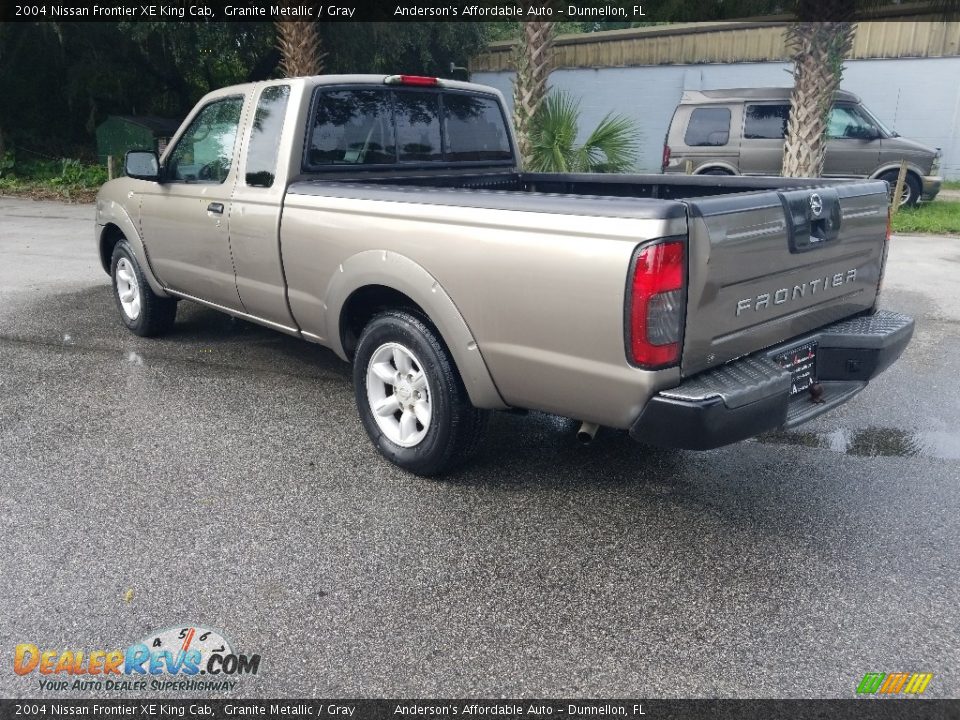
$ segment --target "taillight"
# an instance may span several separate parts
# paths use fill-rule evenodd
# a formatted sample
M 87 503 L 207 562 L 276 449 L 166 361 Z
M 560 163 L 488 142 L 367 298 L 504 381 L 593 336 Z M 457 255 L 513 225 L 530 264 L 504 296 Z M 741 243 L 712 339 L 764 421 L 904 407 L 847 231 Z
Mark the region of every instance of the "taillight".
M 665 171 L 669 164 L 671 157 L 671 149 L 668 144 L 664 144 L 662 152 L 662 159 L 661 170 Z
M 437 86 L 441 85 L 440 81 L 437 77 L 432 77 L 405 75 L 392 75 L 385 78 L 384 83 L 390 85 L 426 86 Z
M 628 283 L 627 313 L 626 326 L 628 330 L 627 345 L 627 358 L 634 364 L 649 370 L 674 365 L 679 362 L 686 295 L 685 288 L 686 276 L 685 243 L 681 241 L 663 241 L 639 247 L 635 254 Z

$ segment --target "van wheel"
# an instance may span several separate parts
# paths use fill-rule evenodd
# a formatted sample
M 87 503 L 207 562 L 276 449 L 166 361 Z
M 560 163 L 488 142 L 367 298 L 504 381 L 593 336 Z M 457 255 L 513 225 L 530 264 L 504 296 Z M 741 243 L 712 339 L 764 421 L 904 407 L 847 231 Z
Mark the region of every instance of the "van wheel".
M 899 206 L 915 206 L 918 204 L 922 190 L 919 180 L 913 174 L 908 172 L 905 179 L 900 199 Z M 895 190 L 899 173 L 898 171 L 889 171 L 878 176 L 878 179 L 885 180 L 889 185 L 890 201 L 893 202 L 893 194 Z
M 177 301 L 173 298 L 162 298 L 152 291 L 126 239 L 121 239 L 114 248 L 111 260 L 111 274 L 114 296 L 121 320 L 130 331 L 140 336 L 149 337 L 163 334 L 170 330 L 174 324 L 177 306 Z
M 698 174 L 703 175 L 726 176 L 732 176 L 732 173 L 725 170 L 717 169 L 710 169 Z
M 407 311 L 391 310 L 376 315 L 363 330 L 358 341 L 353 370 L 356 403 L 365 430 L 381 454 L 399 467 L 422 476 L 434 476 L 449 470 L 469 456 L 479 444 L 489 414 L 472 406 L 462 381 L 446 348 L 435 331 L 424 319 Z

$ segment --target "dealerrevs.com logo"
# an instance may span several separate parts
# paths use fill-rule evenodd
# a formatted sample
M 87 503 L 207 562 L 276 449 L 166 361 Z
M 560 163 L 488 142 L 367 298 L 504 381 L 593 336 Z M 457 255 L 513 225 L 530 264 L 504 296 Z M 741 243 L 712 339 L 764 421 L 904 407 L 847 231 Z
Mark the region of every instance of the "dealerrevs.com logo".
M 258 674 L 260 667 L 261 655 L 237 653 L 230 642 L 219 631 L 199 626 L 183 626 L 152 632 L 146 638 L 123 649 L 108 650 L 102 649 L 84 650 L 73 648 L 41 648 L 31 643 L 20 643 L 15 647 L 13 667 L 15 674 L 22 676 L 37 675 L 40 690 L 60 691 L 69 690 L 99 690 L 116 691 L 139 690 L 182 690 L 186 691 L 231 690 L 236 686 L 240 676 Z

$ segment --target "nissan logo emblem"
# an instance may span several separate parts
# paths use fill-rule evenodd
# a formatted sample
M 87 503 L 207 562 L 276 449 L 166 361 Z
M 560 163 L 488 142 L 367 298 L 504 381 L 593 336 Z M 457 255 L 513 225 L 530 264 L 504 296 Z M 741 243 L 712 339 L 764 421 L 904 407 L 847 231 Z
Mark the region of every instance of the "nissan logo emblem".
M 811 211 L 813 215 L 819 217 L 823 209 L 823 203 L 821 197 L 816 193 L 812 193 L 809 199 Z

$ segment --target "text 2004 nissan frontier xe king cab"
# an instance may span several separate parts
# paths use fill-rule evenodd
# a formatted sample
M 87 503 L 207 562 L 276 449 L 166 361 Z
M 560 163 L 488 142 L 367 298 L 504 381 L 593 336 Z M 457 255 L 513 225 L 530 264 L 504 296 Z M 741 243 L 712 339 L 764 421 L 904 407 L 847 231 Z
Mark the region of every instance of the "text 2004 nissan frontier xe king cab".
M 534 409 L 581 420 L 584 437 L 602 426 L 625 429 L 643 443 L 706 450 L 769 430 L 797 425 L 851 398 L 901 354 L 913 334 L 913 319 L 877 308 L 889 234 L 887 185 L 881 181 L 825 181 L 766 178 L 545 174 L 522 172 L 501 96 L 493 89 L 468 83 L 402 76 L 327 76 L 271 81 L 226 88 L 203 97 L 160 158 L 146 151 L 127 154 L 126 177 L 106 183 L 97 200 L 96 238 L 102 265 L 111 276 L 120 318 L 133 333 L 156 336 L 173 325 L 178 300 L 190 300 L 322 345 L 354 364 L 355 395 L 363 426 L 384 457 L 423 476 L 441 473 L 475 447 L 489 409 Z

